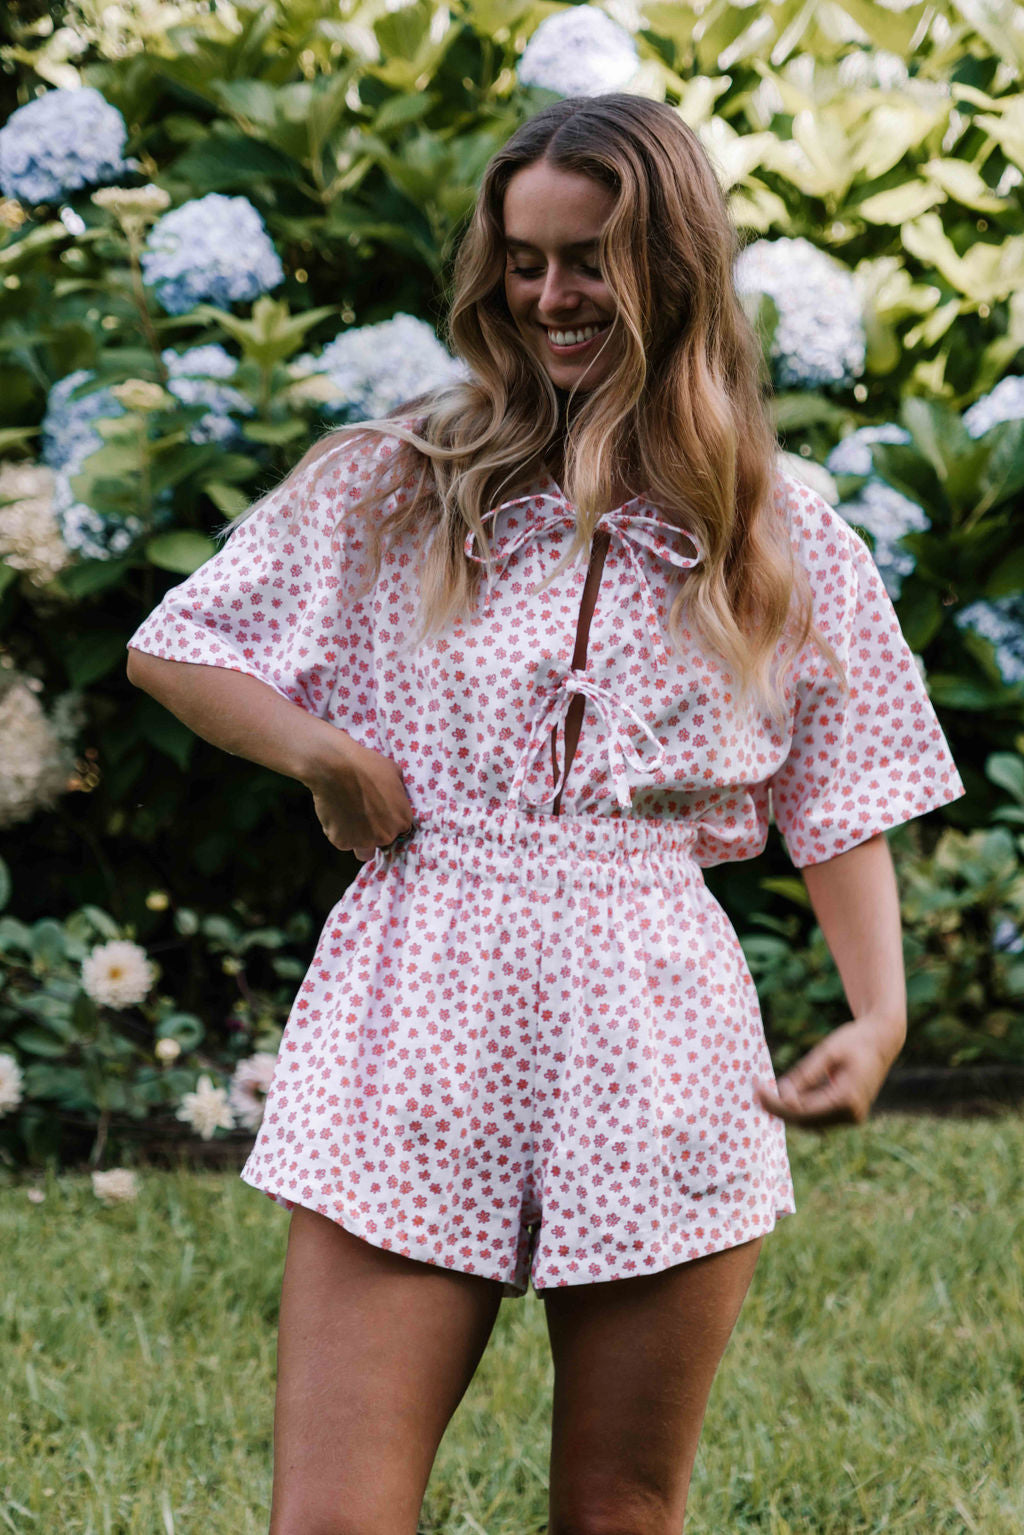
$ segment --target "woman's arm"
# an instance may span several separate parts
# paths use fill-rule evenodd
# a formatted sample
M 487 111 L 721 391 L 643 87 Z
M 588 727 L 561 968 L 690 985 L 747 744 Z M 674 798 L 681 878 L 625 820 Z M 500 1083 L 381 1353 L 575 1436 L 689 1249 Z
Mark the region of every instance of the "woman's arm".
M 282 696 L 275 689 L 249 675 L 218 666 L 167 660 L 128 648 L 127 680 L 152 696 L 196 734 L 231 755 L 240 756 L 305 784 L 344 765 L 356 743 L 345 733 Z
M 840 974 L 853 1019 L 834 1030 L 781 1078 L 775 1087 L 758 1083 L 757 1097 L 764 1108 L 790 1123 L 814 1127 L 863 1121 L 906 1037 L 906 997 L 899 898 L 891 854 L 881 832 L 839 856 L 801 870 L 815 914 Z

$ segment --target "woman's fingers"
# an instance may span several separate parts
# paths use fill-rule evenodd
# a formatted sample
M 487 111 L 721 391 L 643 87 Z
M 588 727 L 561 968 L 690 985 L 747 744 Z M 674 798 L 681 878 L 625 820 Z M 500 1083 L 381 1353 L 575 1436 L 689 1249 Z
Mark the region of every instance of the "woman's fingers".
M 866 1118 L 879 1086 L 873 1062 L 851 1050 L 848 1054 L 836 1049 L 827 1052 L 822 1045 L 775 1083 L 764 1080 L 757 1083 L 755 1091 L 758 1102 L 769 1112 L 789 1123 L 814 1128 L 835 1124 L 862 1123 Z
M 859 1122 L 859 1116 L 844 1090 L 839 1078 L 830 1078 L 815 1086 L 800 1091 L 784 1078 L 775 1087 L 766 1082 L 756 1084 L 756 1096 L 763 1108 L 788 1123 L 813 1128 L 831 1124 Z

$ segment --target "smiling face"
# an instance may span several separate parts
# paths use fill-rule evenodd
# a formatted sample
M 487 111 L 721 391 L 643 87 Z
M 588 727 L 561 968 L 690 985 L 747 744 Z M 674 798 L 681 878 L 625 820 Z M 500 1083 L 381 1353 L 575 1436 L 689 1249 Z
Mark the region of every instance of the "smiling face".
M 592 389 L 609 375 L 617 361 L 618 349 L 609 331 L 615 316 L 615 302 L 597 267 L 600 235 L 616 203 L 612 192 L 590 177 L 558 169 L 542 159 L 522 169 L 511 178 L 504 194 L 503 217 L 506 251 L 505 294 L 512 318 L 529 351 L 539 360 L 558 389 Z

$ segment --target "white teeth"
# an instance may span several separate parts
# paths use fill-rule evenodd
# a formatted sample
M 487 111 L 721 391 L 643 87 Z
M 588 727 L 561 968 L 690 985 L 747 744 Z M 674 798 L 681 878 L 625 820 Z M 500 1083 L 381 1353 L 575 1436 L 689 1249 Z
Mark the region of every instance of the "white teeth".
M 591 338 L 600 332 L 603 327 L 597 326 L 589 326 L 579 331 L 548 331 L 550 339 L 557 345 L 574 345 Z

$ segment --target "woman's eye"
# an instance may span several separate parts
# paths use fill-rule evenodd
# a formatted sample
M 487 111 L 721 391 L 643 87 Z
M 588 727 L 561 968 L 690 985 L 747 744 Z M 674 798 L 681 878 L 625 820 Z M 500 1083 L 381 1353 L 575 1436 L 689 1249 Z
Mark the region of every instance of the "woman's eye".
M 525 278 L 532 278 L 541 274 L 541 268 L 526 268 L 511 266 L 508 271 L 513 274 Z M 601 270 L 580 262 L 580 269 L 589 276 L 598 278 L 602 275 Z

